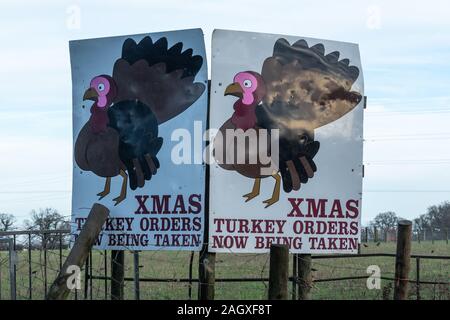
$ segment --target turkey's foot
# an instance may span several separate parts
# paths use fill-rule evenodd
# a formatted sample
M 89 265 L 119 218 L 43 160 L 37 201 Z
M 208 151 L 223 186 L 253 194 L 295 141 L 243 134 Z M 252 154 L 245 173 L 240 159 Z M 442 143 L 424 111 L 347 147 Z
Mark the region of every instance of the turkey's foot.
M 264 201 L 262 202 L 266 204 L 265 208 L 267 208 L 273 204 L 279 201 L 280 193 L 281 178 L 279 173 L 276 173 L 271 176 L 276 180 L 272 196 L 271 198 Z
M 126 195 L 120 195 L 112 200 L 115 202 L 114 205 L 115 206 L 116 206 L 122 202 L 122 201 L 126 199 Z
M 114 203 L 115 202 L 114 206 L 116 206 L 124 200 L 126 199 L 127 193 L 128 176 L 125 171 L 121 170 L 120 173 L 120 177 L 121 175 L 123 179 L 121 188 L 121 192 L 119 196 L 113 199 Z
M 99 200 L 103 199 L 106 196 L 110 193 L 111 179 L 111 177 L 107 177 L 105 183 L 104 190 L 96 195 L 99 196 Z
M 261 178 L 256 178 L 254 182 L 254 184 L 251 192 L 242 196 L 247 199 L 244 201 L 247 202 L 253 199 L 254 198 L 259 195 L 260 191 L 260 184 Z

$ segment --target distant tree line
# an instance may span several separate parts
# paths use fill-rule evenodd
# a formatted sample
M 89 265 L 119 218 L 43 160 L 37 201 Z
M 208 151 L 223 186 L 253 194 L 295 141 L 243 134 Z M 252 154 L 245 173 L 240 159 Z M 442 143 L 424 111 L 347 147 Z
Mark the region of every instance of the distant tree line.
M 44 247 L 50 249 L 59 248 L 60 242 L 60 234 L 44 233 L 41 231 L 51 230 L 70 229 L 70 223 L 69 219 L 60 214 L 55 208 L 45 208 L 44 209 L 32 210 L 30 213 L 30 218 L 24 221 L 22 229 L 28 230 L 39 231 L 31 236 L 32 243 L 32 247 L 36 248 L 40 248 Z M 0 231 L 13 231 L 18 229 L 17 221 L 12 214 L 0 213 Z M 61 238 L 63 245 L 67 244 L 68 238 L 66 234 Z M 17 244 L 16 249 L 19 249 L 25 246 Z
M 412 220 L 413 224 L 413 231 L 416 233 L 421 234 L 425 231 L 432 230 L 438 232 L 442 232 L 450 229 L 450 202 L 447 201 L 440 204 L 431 206 L 427 210 L 427 212 Z M 398 217 L 395 212 L 389 211 L 380 213 L 370 222 L 370 227 L 375 227 L 379 230 L 392 230 L 396 228 L 398 221 L 403 218 Z

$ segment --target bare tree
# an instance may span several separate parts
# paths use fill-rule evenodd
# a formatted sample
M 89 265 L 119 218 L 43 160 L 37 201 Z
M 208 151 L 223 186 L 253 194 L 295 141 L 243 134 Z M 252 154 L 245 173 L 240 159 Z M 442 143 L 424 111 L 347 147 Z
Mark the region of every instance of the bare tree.
M 430 206 L 427 210 L 427 212 L 424 217 L 424 220 L 428 227 L 433 228 L 439 229 L 441 230 L 450 228 L 450 202 L 447 201 L 437 205 Z
M 396 215 L 396 213 L 391 211 L 386 211 L 388 212 L 379 213 L 374 219 L 371 223 L 371 225 L 378 228 L 382 230 L 390 230 L 395 228 L 399 219 Z
M 14 225 L 16 221 L 16 218 L 11 214 L 4 213 L 0 213 L 0 231 L 9 231 L 13 229 L 14 229 Z
M 56 209 L 52 208 L 44 208 L 46 209 L 32 210 L 30 214 L 32 219 L 24 221 L 25 227 L 30 230 L 42 231 L 63 229 L 68 227 L 69 223 Z M 59 239 L 59 235 L 54 234 L 50 233 L 40 233 L 34 238 L 37 238 L 42 246 L 48 248 L 53 248 L 57 246 Z
M 414 231 L 418 232 L 422 232 L 425 228 L 427 223 L 426 222 L 425 215 L 421 215 L 418 217 L 413 219 L 413 227 Z

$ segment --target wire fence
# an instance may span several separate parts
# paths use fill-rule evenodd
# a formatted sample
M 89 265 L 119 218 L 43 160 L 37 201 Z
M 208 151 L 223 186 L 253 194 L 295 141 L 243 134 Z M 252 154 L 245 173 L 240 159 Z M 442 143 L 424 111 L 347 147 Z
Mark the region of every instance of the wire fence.
M 361 238 L 363 242 L 396 242 L 397 240 L 397 230 L 398 229 L 394 228 L 363 227 L 361 233 Z M 422 241 L 430 241 L 434 244 L 434 241 L 445 241 L 447 245 L 449 242 L 449 230 L 446 228 L 424 228 L 413 231 L 412 240 L 420 243 Z
M 361 248 L 359 255 L 334 255 L 312 256 L 312 281 L 311 296 L 314 299 L 392 299 L 395 267 L 395 241 L 393 237 L 380 238 L 370 237 L 378 232 L 363 228 Z M 22 231 L 0 232 L 0 276 L 0 300 L 14 298 L 20 300 L 45 299 L 51 284 L 60 270 L 69 252 L 70 234 L 69 230 L 37 231 Z M 124 256 L 124 299 L 196 299 L 199 285 L 199 253 L 182 251 L 143 251 L 139 252 L 126 250 Z M 215 299 L 267 299 L 269 265 L 269 254 L 242 254 L 229 253 L 215 255 Z M 410 284 L 409 299 L 450 299 L 450 248 L 447 237 L 438 238 L 439 233 L 434 230 L 433 239 L 415 237 L 413 244 L 413 253 L 420 252 L 411 256 L 411 272 L 408 280 Z M 111 293 L 112 278 L 111 273 L 112 265 L 111 252 L 104 250 L 92 250 L 86 263 L 81 271 L 82 285 L 79 289 L 71 291 L 69 299 L 97 300 L 107 300 L 115 298 Z M 298 299 L 298 291 L 297 264 L 302 255 L 290 254 L 291 275 L 289 281 L 290 299 Z M 380 287 L 368 290 L 367 282 L 372 275 L 368 270 L 368 266 L 377 266 L 380 270 Z

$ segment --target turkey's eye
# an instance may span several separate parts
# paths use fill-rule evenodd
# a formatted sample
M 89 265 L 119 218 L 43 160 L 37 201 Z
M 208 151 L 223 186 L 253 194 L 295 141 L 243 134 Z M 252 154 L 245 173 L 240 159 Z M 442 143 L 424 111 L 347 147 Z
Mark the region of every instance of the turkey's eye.
M 243 83 L 244 87 L 249 88 L 253 85 L 252 84 L 251 80 L 247 79 L 246 81 L 245 79 Z
M 97 87 L 99 91 L 103 91 L 105 88 L 104 84 L 102 83 L 98 84 L 98 87 Z

